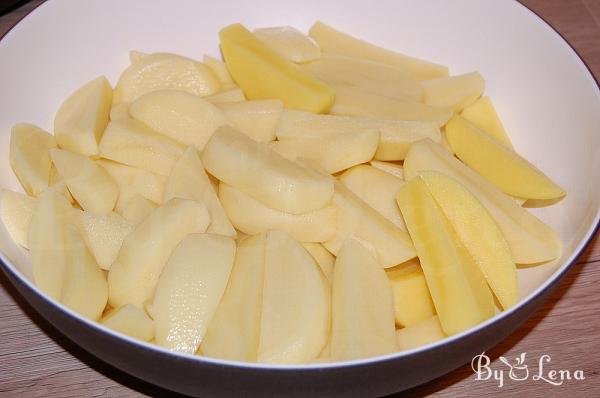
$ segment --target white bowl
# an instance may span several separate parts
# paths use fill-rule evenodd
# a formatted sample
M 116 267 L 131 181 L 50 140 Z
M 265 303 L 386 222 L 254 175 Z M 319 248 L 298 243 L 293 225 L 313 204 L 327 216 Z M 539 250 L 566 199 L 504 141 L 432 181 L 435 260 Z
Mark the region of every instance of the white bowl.
M 557 205 L 533 211 L 557 230 L 564 243 L 563 256 L 552 264 L 519 270 L 522 298 L 519 305 L 470 330 L 430 346 L 391 355 L 350 362 L 304 366 L 270 366 L 230 362 L 178 354 L 124 337 L 81 317 L 44 295 L 33 285 L 27 253 L 12 242 L 4 228 L 0 226 L 0 250 L 3 269 L 22 294 L 45 317 L 78 344 L 109 363 L 149 382 L 191 395 L 366 396 L 381 395 L 412 387 L 448 372 L 505 338 L 541 304 L 590 240 L 599 224 L 600 181 L 600 95 L 598 86 L 580 58 L 554 30 L 518 2 L 465 0 L 446 1 L 390 0 L 367 3 L 363 1 L 307 0 L 302 1 L 226 0 L 212 2 L 153 0 L 87 0 L 55 0 L 46 2 L 11 30 L 0 42 L 0 110 L 0 151 L 4 155 L 0 170 L 0 187 L 20 189 L 7 161 L 10 126 L 18 122 L 31 122 L 51 130 L 53 117 L 62 100 L 84 82 L 103 73 L 114 83 L 128 63 L 128 50 L 172 52 L 198 58 L 204 53 L 218 55 L 218 30 L 229 23 L 242 22 L 248 27 L 290 25 L 306 30 L 318 18 L 352 34 L 390 48 L 448 65 L 454 74 L 478 69 L 486 79 L 486 93 L 492 97 L 518 151 L 567 189 L 568 197 Z

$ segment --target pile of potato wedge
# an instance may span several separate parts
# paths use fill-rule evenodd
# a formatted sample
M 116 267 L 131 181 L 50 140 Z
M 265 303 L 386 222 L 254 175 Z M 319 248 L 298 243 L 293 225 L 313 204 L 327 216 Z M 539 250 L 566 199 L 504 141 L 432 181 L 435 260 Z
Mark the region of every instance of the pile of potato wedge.
M 207 55 L 201 61 L 174 54 L 130 52 L 131 62 L 113 88 L 104 76 L 86 83 L 63 102 L 56 114 L 52 134 L 31 124 L 17 124 L 12 128 L 9 161 L 25 193 L 1 190 L 0 217 L 14 241 L 30 252 L 35 283 L 44 293 L 85 317 L 121 333 L 178 352 L 239 361 L 284 364 L 302 364 L 359 359 L 419 347 L 469 329 L 519 302 L 516 264 L 542 264 L 560 257 L 561 243 L 555 232 L 525 208 L 553 204 L 567 195 L 563 189 L 516 152 L 489 97 L 484 96 L 484 79 L 478 72 L 450 76 L 447 67 L 387 50 L 317 22 L 306 35 L 290 26 L 249 30 L 237 23 L 219 31 L 223 61 Z

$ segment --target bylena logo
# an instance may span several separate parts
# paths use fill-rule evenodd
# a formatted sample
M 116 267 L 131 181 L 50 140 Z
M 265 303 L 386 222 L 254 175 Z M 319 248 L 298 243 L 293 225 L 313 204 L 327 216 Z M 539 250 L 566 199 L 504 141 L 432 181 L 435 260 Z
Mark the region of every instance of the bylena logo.
M 471 366 L 476 376 L 474 380 L 496 380 L 500 389 L 504 386 L 505 380 L 520 381 L 528 380 L 545 382 L 555 386 L 561 386 L 565 381 L 572 380 L 583 381 L 585 378 L 583 370 L 575 370 L 553 369 L 551 365 L 551 359 L 550 355 L 545 354 L 540 357 L 537 362 L 538 367 L 536 372 L 529 368 L 526 362 L 526 357 L 527 353 L 521 353 L 512 363 L 506 358 L 500 355 L 499 359 L 506 367 L 501 369 L 492 369 L 490 365 L 492 360 L 483 352 L 472 359 Z

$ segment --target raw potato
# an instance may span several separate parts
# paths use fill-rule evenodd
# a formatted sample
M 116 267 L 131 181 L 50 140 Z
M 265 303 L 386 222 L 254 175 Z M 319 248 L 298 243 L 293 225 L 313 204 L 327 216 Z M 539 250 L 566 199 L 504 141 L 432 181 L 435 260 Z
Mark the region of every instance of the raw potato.
M 400 179 L 404 180 L 404 171 L 402 165 L 390 162 L 374 160 L 368 163 L 375 168 L 379 169 Z
M 112 100 L 113 92 L 109 82 L 104 76 L 100 76 L 81 87 L 63 102 L 54 119 L 54 134 L 59 147 L 86 156 L 98 155 L 98 143 L 108 123 Z
M 486 96 L 480 98 L 469 106 L 465 107 L 461 113 L 461 116 L 497 140 L 509 149 L 514 149 L 511 141 L 507 134 L 490 98 Z
M 220 30 L 221 48 L 228 69 L 236 82 L 242 89 L 246 97 L 250 99 L 262 99 L 281 98 L 286 108 L 299 109 L 319 113 L 328 111 L 332 104 L 335 93 L 330 87 L 302 71 L 298 67 L 275 52 L 240 24 L 234 24 Z
M 338 177 L 343 185 L 344 185 L 362 200 L 390 221 L 396 226 L 406 232 L 406 227 L 396 203 L 396 195 L 400 189 L 404 185 L 404 181 L 372 166 L 364 165 L 358 165 L 346 171 Z
M 130 103 L 128 102 L 121 102 L 123 103 L 113 105 L 110 110 L 109 119 L 110 120 L 126 119 L 130 117 L 129 113 L 129 109 Z
M 119 188 L 119 197 L 117 202 L 115 208 L 118 213 L 122 213 L 126 205 L 136 196 L 141 196 L 157 204 L 163 203 L 163 199 L 166 180 L 165 176 L 159 175 L 143 169 L 107 160 L 100 159 L 96 162 L 106 170 L 117 184 Z
M 387 65 L 363 59 L 326 53 L 318 60 L 301 66 L 316 77 L 329 84 L 338 85 L 349 85 L 373 93 L 413 102 L 421 102 L 423 98 L 423 87 L 416 78 L 404 70 Z
M 154 131 L 142 123 L 133 119 L 112 120 L 108 125 L 100 144 L 100 157 L 136 167 L 162 175 L 168 176 L 174 163 L 183 153 L 185 147 L 177 142 Z
M 411 180 L 402 188 L 397 197 L 398 205 L 402 213 L 414 244 L 423 269 L 432 298 L 444 332 L 449 335 L 457 334 L 493 316 L 495 312 L 494 301 L 483 274 L 452 228 L 448 221 L 438 207 L 422 179 L 418 177 Z
M 165 186 L 164 195 L 164 202 L 176 197 L 178 198 L 194 200 L 205 204 L 210 215 L 211 223 L 208 228 L 207 232 L 233 237 L 235 238 L 236 232 L 229 219 L 215 192 L 200 160 L 197 152 L 195 148 L 189 147 L 179 160 L 175 164 Z
M 305 242 L 301 244 L 311 255 L 316 262 L 318 264 L 327 280 L 331 282 L 333 277 L 333 273 L 335 258 L 322 244 L 318 243 Z
M 335 361 L 352 360 L 391 353 L 397 351 L 394 323 L 394 313 L 391 289 L 384 271 L 381 266 L 368 250 L 357 240 L 351 238 L 346 240 L 340 251 L 335 264 L 333 277 L 332 292 L 332 324 L 330 348 L 331 352 L 331 359 Z
M 54 164 L 51 167 L 50 172 L 49 183 L 49 187 L 53 187 L 56 191 L 64 195 L 68 199 L 71 204 L 75 204 L 75 200 L 71 194 L 63 178 L 60 174 L 56 168 Z
M 110 213 L 113 209 L 116 203 L 119 193 L 118 185 L 106 171 L 86 156 L 64 150 L 53 148 L 50 152 L 52 160 L 58 171 L 63 178 L 72 195 L 83 209 L 92 213 L 99 215 L 104 215 Z
M 339 172 L 356 165 L 370 161 L 373 157 L 377 149 L 379 141 L 379 132 L 373 129 L 357 132 L 323 135 L 321 139 L 309 138 L 301 138 L 282 141 L 278 141 L 271 143 L 270 147 L 284 157 L 293 161 L 299 158 L 307 159 L 316 163 L 319 168 L 330 174 Z
M 51 167 L 50 149 L 56 147 L 55 138 L 43 130 L 31 124 L 22 123 L 14 125 L 11 131 L 9 155 L 10 164 L 13 171 L 26 192 L 30 195 L 38 196 L 48 187 Z
M 134 64 L 140 61 L 140 60 L 148 55 L 148 53 L 146 53 L 139 51 L 135 50 L 131 50 L 129 53 L 130 64 Z
M 121 216 L 129 222 L 135 225 L 139 224 L 142 221 L 158 206 L 155 203 L 138 194 L 136 194 L 127 201 L 120 211 Z
M 259 28 L 252 32 L 269 47 L 278 53 L 283 57 L 288 60 L 296 63 L 300 63 L 312 61 L 319 59 L 321 55 L 320 49 L 314 40 L 298 30 L 289 26 L 280 26 L 282 27 Z
M 328 284 L 311 255 L 297 242 L 284 232 L 278 231 L 269 231 L 266 237 L 264 286 L 263 291 L 260 336 L 257 361 L 261 363 L 270 363 L 287 364 L 306 363 L 318 356 L 327 341 L 330 328 L 330 290 Z
M 232 271 L 226 290 L 205 335 L 200 347 L 204 355 L 216 358 L 244 361 L 256 361 L 259 343 L 265 261 L 265 234 L 258 234 L 239 241 Z
M 327 177 L 305 168 L 282 157 L 262 143 L 258 143 L 241 133 L 226 127 L 221 127 L 211 138 L 203 152 L 202 161 L 207 171 L 220 180 L 242 191 L 258 200 L 267 206 L 274 209 L 294 214 L 301 214 L 324 207 L 329 203 L 333 194 L 333 182 Z
M 30 250 L 34 281 L 37 287 L 53 299 L 60 300 L 63 290 L 64 276 L 66 271 L 67 255 L 65 251 L 65 226 L 73 220 L 73 215 L 75 211 L 65 197 L 50 187 L 40 196 L 31 218 L 28 231 L 27 245 Z
M 324 242 L 333 237 L 335 233 L 337 209 L 332 205 L 313 211 L 301 214 L 291 214 L 272 209 L 234 187 L 221 183 L 219 187 L 219 199 L 228 216 L 235 228 L 247 234 L 252 235 L 272 229 L 280 230 L 288 233 L 295 239 L 302 242 Z
M 566 192 L 532 164 L 460 116 L 456 115 L 447 123 L 445 131 L 448 141 L 454 152 L 463 162 L 504 192 L 510 195 L 520 198 L 550 200 L 561 198 L 565 196 Z
M 399 349 L 402 351 L 427 345 L 446 338 L 446 336 L 441 327 L 438 316 L 432 316 L 432 317 L 422 321 L 414 325 L 396 331 L 396 336 Z
M 148 317 L 143 310 L 131 304 L 126 305 L 113 310 L 103 317 L 101 321 L 102 324 L 107 327 L 118 332 L 142 341 L 150 341 L 154 339 L 154 321 Z
M 61 300 L 64 305 L 83 316 L 92 320 L 99 320 L 106 305 L 108 297 L 108 286 L 105 275 L 96 262 L 86 246 L 77 228 L 73 225 L 66 225 L 64 234 L 66 258 Z
M 375 250 L 378 262 L 386 269 L 409 260 L 416 256 L 413 245 L 408 235 L 360 199 L 341 183 L 336 183 L 333 202 L 338 208 L 336 237 L 322 244 L 336 256 L 347 238 L 353 236 L 369 243 Z
M 221 90 L 223 91 L 232 89 L 236 87 L 235 83 L 232 78 L 227 68 L 226 64 L 222 61 L 205 54 L 203 57 L 203 61 L 214 73 L 217 78 L 221 84 Z
M 27 249 L 28 245 L 27 237 L 29 225 L 35 208 L 37 204 L 38 200 L 34 197 L 4 189 L 0 190 L 0 219 L 14 242 Z
M 143 309 L 143 303 L 152 297 L 161 272 L 174 249 L 184 237 L 192 233 L 203 233 L 210 223 L 208 212 L 203 204 L 189 200 L 175 198 L 156 209 L 127 236 L 123 243 L 117 259 L 112 265 L 108 275 L 109 289 L 109 303 L 114 309 L 126 304 L 133 304 Z
M 509 245 L 511 250 L 513 261 L 518 264 L 532 264 L 552 260 L 560 256 L 561 248 L 561 243 L 557 235 L 552 229 L 522 207 L 512 198 L 503 193 L 485 179 L 455 158 L 442 147 L 430 141 L 425 140 L 413 145 L 404 163 L 404 169 L 407 180 L 417 176 L 419 171 L 432 170 L 445 174 L 455 179 L 468 189 L 484 206 L 497 223 Z
M 453 179 L 437 172 L 431 171 L 424 171 L 419 174 L 439 207 L 445 215 L 459 238 L 484 275 L 488 283 L 504 310 L 516 304 L 519 297 L 516 268 L 512 260 L 510 248 L 497 224 L 481 203 L 465 188 Z
M 427 285 L 426 280 L 418 259 L 414 259 L 406 263 L 401 264 L 395 267 L 386 269 L 386 274 L 389 280 L 393 294 L 395 321 L 398 326 L 408 327 L 427 319 L 435 315 L 435 308 Z
M 182 56 L 166 53 L 154 53 L 145 56 L 127 68 L 122 74 L 114 90 L 113 101 L 116 104 L 124 102 L 132 102 L 142 95 L 155 90 L 170 89 L 185 91 L 195 95 L 202 96 L 214 94 L 221 89 L 221 85 L 212 70 L 206 65 Z
M 448 121 L 452 115 L 452 110 L 445 108 L 427 105 L 420 103 L 409 102 L 386 96 L 375 94 L 358 88 L 345 85 L 335 85 L 334 87 L 336 92 L 335 101 L 329 113 L 336 115 L 357 116 L 385 119 L 393 119 L 409 121 L 416 121 L 433 122 L 440 126 L 444 125 Z
M 211 234 L 191 234 L 181 241 L 170 257 L 161 274 L 157 284 L 152 309 L 156 329 L 155 340 L 157 344 L 173 351 L 193 354 L 197 351 L 226 288 L 234 260 L 236 249 L 235 241 L 229 237 Z
M 158 90 L 142 95 L 130 105 L 129 115 L 145 124 L 155 131 L 187 146 L 194 146 L 201 151 L 210 137 L 219 126 L 229 124 L 223 112 L 210 102 L 195 95 L 183 91 L 171 90 Z
M 451 108 L 456 111 L 460 111 L 466 106 L 472 104 L 475 100 L 481 96 L 484 90 L 485 83 L 483 78 L 479 72 L 473 72 L 467 74 L 422 81 L 424 92 L 424 103 L 429 105 L 447 108 Z
M 276 133 L 277 137 L 281 141 L 300 138 L 312 138 L 317 139 L 341 133 L 361 132 L 374 129 L 379 132 L 379 142 L 374 157 L 381 160 L 402 160 L 414 142 L 427 138 L 437 142 L 442 141 L 438 123 L 430 122 L 392 120 L 345 116 L 327 115 L 318 115 L 307 112 L 284 110 L 279 120 Z
M 86 211 L 78 212 L 80 232 L 87 246 L 93 255 L 99 267 L 108 271 L 118 255 L 123 242 L 127 235 L 133 231 L 134 225 L 116 213 L 112 212 L 103 215 L 99 215 Z
M 236 87 L 237 88 L 230 89 L 226 91 L 223 91 L 213 95 L 204 97 L 203 98 L 215 105 L 220 105 L 224 104 L 241 102 L 246 100 L 243 92 L 240 88 Z
M 281 100 L 277 99 L 270 99 L 266 100 L 257 100 L 245 101 L 234 103 L 227 103 L 220 106 L 231 125 L 254 140 L 260 142 L 267 142 L 275 140 L 276 136 L 275 133 L 276 127 L 283 109 L 283 104 Z
M 436 64 L 391 51 L 374 45 L 346 34 L 318 21 L 310 28 L 309 35 L 320 45 L 322 52 L 330 52 L 348 56 L 352 56 L 386 64 L 403 69 L 417 77 L 423 79 L 430 79 L 448 76 L 448 68 L 444 66 Z

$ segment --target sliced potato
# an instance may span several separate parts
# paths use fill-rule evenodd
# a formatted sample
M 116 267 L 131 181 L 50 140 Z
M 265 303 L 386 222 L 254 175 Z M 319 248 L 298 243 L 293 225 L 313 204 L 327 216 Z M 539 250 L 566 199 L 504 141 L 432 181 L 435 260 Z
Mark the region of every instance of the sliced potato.
M 483 78 L 479 72 L 466 73 L 467 74 L 422 81 L 424 92 L 424 103 L 429 105 L 452 109 L 459 112 L 467 106 L 471 104 L 483 94 L 485 83 Z
M 236 86 L 227 68 L 226 64 L 222 61 L 205 54 L 203 57 L 203 62 L 212 70 L 219 81 L 221 85 L 221 91 L 229 90 L 235 88 Z
M 171 255 L 161 274 L 157 284 L 152 307 L 156 330 L 155 343 L 174 351 L 194 354 L 199 347 L 225 290 L 234 260 L 236 249 L 235 241 L 229 237 L 211 234 L 192 234 L 184 238 Z
M 438 316 L 433 316 L 431 317 L 411 326 L 396 331 L 396 335 L 398 346 L 400 350 L 407 350 L 430 344 L 443 339 L 446 337 L 441 327 Z
M 332 291 L 332 320 L 331 343 L 330 347 L 332 360 L 351 360 L 391 353 L 397 350 L 394 322 L 394 313 L 391 289 L 385 273 L 381 266 L 368 250 L 357 240 L 350 238 L 344 242 L 337 258 L 334 269 Z
M 11 131 L 9 155 L 9 161 L 13 171 L 26 192 L 31 195 L 37 196 L 43 192 L 49 185 L 49 181 L 51 165 L 50 150 L 56 146 L 55 138 L 43 130 L 34 125 L 21 123 L 14 125 Z
M 276 363 L 283 364 L 306 363 L 318 356 L 327 341 L 330 328 L 330 290 L 327 282 L 310 254 L 298 242 L 282 231 L 269 231 L 266 237 L 264 286 L 263 291 L 260 336 L 257 361 L 263 363 Z
M 321 55 L 320 48 L 313 39 L 294 28 L 289 26 L 283 26 L 279 27 L 259 28 L 252 31 L 263 42 L 286 59 L 293 62 L 298 63 L 308 62 L 318 59 Z
M 153 320 L 148 317 L 143 310 L 133 305 L 129 304 L 116 309 L 114 309 L 102 318 L 101 322 L 104 326 L 123 334 L 144 341 L 150 341 L 154 339 L 155 330 Z
M 284 231 L 300 242 L 322 242 L 332 238 L 335 233 L 337 209 L 332 205 L 313 211 L 301 214 L 291 214 L 272 209 L 234 187 L 221 183 L 219 189 L 219 198 L 228 216 L 235 228 L 247 234 L 252 235 L 272 229 Z
M 317 21 L 310 29 L 309 34 L 319 45 L 322 51 L 357 57 L 394 66 L 403 69 L 419 78 L 425 79 L 429 79 L 448 76 L 448 68 L 444 66 L 415 58 L 385 49 L 353 37 L 321 22 Z
M 222 104 L 220 106 L 230 124 L 240 131 L 256 141 L 262 142 L 266 142 L 275 140 L 275 130 L 281 114 L 283 110 L 283 103 L 277 99 L 271 99 L 269 100 L 256 100 Z
M 157 206 L 154 202 L 151 201 L 139 194 L 136 194 L 132 197 L 124 204 L 119 213 L 123 218 L 129 222 L 134 225 L 138 224 L 146 218 Z
M 239 241 L 236 252 L 235 260 L 229 281 L 222 299 L 209 326 L 201 345 L 202 354 L 211 357 L 244 361 L 256 361 L 260 334 L 265 260 L 265 234 L 259 234 Z
M 183 91 L 173 90 L 156 90 L 141 96 L 130 105 L 129 113 L 133 118 L 142 122 L 157 132 L 187 146 L 194 146 L 201 151 L 210 137 L 218 127 L 229 123 L 221 110 L 211 103 L 195 95 Z
M 53 148 L 50 152 L 52 160 L 58 171 L 63 178 L 72 195 L 83 209 L 92 213 L 99 215 L 105 215 L 112 211 L 116 203 L 119 193 L 118 185 L 107 172 L 107 171 L 85 156 L 80 154 L 59 149 Z
M 380 161 L 374 160 L 368 163 L 375 168 L 379 169 L 400 179 L 404 180 L 404 175 L 403 166 L 399 164 L 385 161 Z
M 38 200 L 36 198 L 20 193 L 4 189 L 0 189 L 0 219 L 14 242 L 27 249 L 28 247 L 28 230 L 31 219 Z
M 203 233 L 211 222 L 206 208 L 203 204 L 189 200 L 174 198 L 156 209 L 129 234 L 124 241 L 116 261 L 112 265 L 108 274 L 109 292 L 109 303 L 114 309 L 127 304 L 133 304 L 142 309 L 144 303 L 152 297 L 159 277 L 172 252 L 182 239 L 192 233 Z
M 502 123 L 496 111 L 490 98 L 486 96 L 487 97 L 482 97 L 463 109 L 461 116 L 497 140 L 508 148 L 513 149 L 512 143 L 506 132 Z
M 230 221 L 213 188 L 194 147 L 189 147 L 179 160 L 175 164 L 165 186 L 164 195 L 164 202 L 176 197 L 178 198 L 194 200 L 205 204 L 210 215 L 211 223 L 208 228 L 207 232 L 234 237 L 236 236 L 236 232 Z
M 238 87 L 231 89 L 214 94 L 210 96 L 202 97 L 217 106 L 224 104 L 235 103 L 245 101 L 246 99 L 242 90 Z
M 305 242 L 301 244 L 311 255 L 316 262 L 318 264 L 327 280 L 331 282 L 333 277 L 333 271 L 335 260 L 335 258 L 321 243 Z
M 174 163 L 183 153 L 185 147 L 177 142 L 154 131 L 142 123 L 133 119 L 112 120 L 108 125 L 100 144 L 100 157 L 136 167 L 162 175 L 168 176 Z
M 103 75 L 84 85 L 67 98 L 62 104 L 57 113 L 54 120 L 54 134 L 59 147 L 86 156 L 98 155 L 98 143 L 108 123 L 112 100 L 113 92 L 109 82 Z
M 202 161 L 207 171 L 220 180 L 242 191 L 274 209 L 294 214 L 301 214 L 324 207 L 330 202 L 333 192 L 333 185 L 330 179 L 311 170 L 302 167 L 282 157 L 262 143 L 258 143 L 241 133 L 227 127 L 222 127 L 212 136 L 203 152 Z
M 206 65 L 182 56 L 166 53 L 153 53 L 143 57 L 128 67 L 121 75 L 114 91 L 113 102 L 116 104 L 124 102 L 131 102 L 146 93 L 157 90 L 170 89 L 185 91 L 195 95 L 203 96 L 213 94 L 220 90 L 221 85 L 213 71 Z

